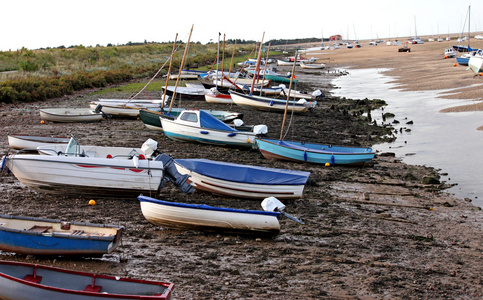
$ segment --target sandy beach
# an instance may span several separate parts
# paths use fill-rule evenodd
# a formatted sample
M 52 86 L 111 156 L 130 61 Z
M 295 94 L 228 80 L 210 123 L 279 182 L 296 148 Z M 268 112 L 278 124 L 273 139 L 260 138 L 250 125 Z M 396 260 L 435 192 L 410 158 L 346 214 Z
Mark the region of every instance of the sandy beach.
M 172 230 L 152 225 L 142 216 L 137 199 L 110 199 L 99 197 L 95 206 L 89 206 L 87 197 L 45 194 L 25 187 L 10 173 L 1 173 L 0 213 L 95 223 L 120 224 L 126 228 L 122 246 L 114 252 L 99 259 L 24 256 L 0 251 L 0 259 L 31 262 L 70 269 L 134 278 L 175 282 L 174 299 L 481 299 L 483 295 L 483 213 L 467 199 L 459 199 L 444 191 L 451 184 L 440 181 L 438 170 L 422 166 L 407 165 L 390 153 L 378 153 L 372 163 L 363 167 L 325 166 L 265 160 L 258 151 L 236 149 L 171 141 L 161 132 L 148 131 L 140 120 L 115 118 L 87 124 L 41 123 L 38 109 L 48 107 L 85 107 L 100 96 L 91 90 L 43 102 L 23 104 L 5 104 L 0 106 L 0 153 L 13 152 L 8 148 L 7 133 L 63 135 L 74 134 L 82 144 L 138 147 L 149 137 L 159 142 L 159 150 L 175 158 L 207 158 L 231 162 L 312 172 L 302 198 L 285 202 L 287 213 L 303 219 L 306 224 L 302 225 L 281 218 L 281 233 L 273 238 Z M 401 88 L 410 90 L 431 89 L 451 89 L 458 92 L 441 96 L 481 100 L 481 95 L 471 93 L 470 84 L 482 84 L 482 77 L 476 77 L 462 66 L 453 66 L 454 60 L 443 59 L 443 50 L 451 44 L 435 42 L 411 46 L 411 53 L 397 53 L 397 46 L 364 46 L 359 49 L 329 51 L 318 55 L 331 69 L 362 68 L 395 68 L 390 71 Z M 292 138 L 337 144 L 367 146 L 380 141 L 379 136 L 385 133 L 384 129 L 367 124 L 360 114 L 370 104 L 330 96 L 330 82 L 334 75 L 300 71 L 299 79 L 311 79 L 310 88 L 327 90 L 327 98 L 319 102 L 314 112 L 294 118 L 291 131 Z M 163 200 L 247 209 L 261 209 L 258 201 L 228 198 L 201 193 L 185 195 L 168 183 L 158 197 Z M 270 137 L 278 137 L 282 115 L 226 105 L 212 105 L 203 101 L 184 101 L 185 107 L 231 110 L 243 112 L 245 124 L 268 124 Z M 129 95 L 112 91 L 102 93 L 102 98 L 125 98 Z M 149 97 L 156 98 L 160 93 L 151 93 Z

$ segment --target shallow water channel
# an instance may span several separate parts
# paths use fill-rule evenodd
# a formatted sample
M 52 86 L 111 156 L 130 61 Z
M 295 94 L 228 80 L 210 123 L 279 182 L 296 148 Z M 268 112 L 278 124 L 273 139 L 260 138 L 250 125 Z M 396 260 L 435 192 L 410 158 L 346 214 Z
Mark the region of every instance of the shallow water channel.
M 483 185 L 481 181 L 483 177 L 483 132 L 475 129 L 483 124 L 483 112 L 443 113 L 438 112 L 443 108 L 473 103 L 467 100 L 452 100 L 437 98 L 442 91 L 419 91 L 415 92 L 401 91 L 392 81 L 395 79 L 381 73 L 386 69 L 355 69 L 350 71 L 349 75 L 340 77 L 332 82 L 340 89 L 333 90 L 333 95 L 354 99 L 381 99 L 386 101 L 388 105 L 382 110 L 371 112 L 372 117 L 379 124 L 383 123 L 382 114 L 386 112 L 394 113 L 395 117 L 384 121 L 392 124 L 397 131 L 396 142 L 374 145 L 375 150 L 383 152 L 393 152 L 405 162 L 409 164 L 430 166 L 440 169 L 443 174 L 448 173 L 440 179 L 456 185 L 447 191 L 453 193 L 458 197 L 471 199 L 475 205 L 483 207 Z M 395 119 L 400 123 L 393 123 Z M 407 124 L 410 120 L 414 124 Z

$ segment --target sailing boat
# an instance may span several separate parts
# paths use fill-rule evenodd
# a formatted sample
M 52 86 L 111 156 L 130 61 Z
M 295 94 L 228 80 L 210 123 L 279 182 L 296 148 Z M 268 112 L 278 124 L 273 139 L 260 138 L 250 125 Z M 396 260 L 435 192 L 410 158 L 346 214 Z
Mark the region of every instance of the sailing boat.
M 291 81 L 288 93 L 286 106 L 282 123 L 282 127 L 279 140 L 271 139 L 257 138 L 256 141 L 258 147 L 263 156 L 268 159 L 273 159 L 322 164 L 332 164 L 353 165 L 364 164 L 371 161 L 375 157 L 375 152 L 370 148 L 347 147 L 327 145 L 283 140 L 284 125 L 289 104 L 290 93 L 292 86 Z M 291 73 L 293 74 L 295 67 L 295 62 Z
M 456 47 L 456 45 L 453 45 L 454 50 L 460 52 L 470 52 L 478 50 L 470 47 L 470 10 L 471 6 L 469 6 L 468 9 L 467 17 L 468 21 L 468 44 L 467 46 L 461 45 L 461 40 L 462 42 L 465 38 L 463 37 L 464 27 L 464 25 L 459 39 L 459 43 Z M 466 19 L 465 22 L 466 24 Z

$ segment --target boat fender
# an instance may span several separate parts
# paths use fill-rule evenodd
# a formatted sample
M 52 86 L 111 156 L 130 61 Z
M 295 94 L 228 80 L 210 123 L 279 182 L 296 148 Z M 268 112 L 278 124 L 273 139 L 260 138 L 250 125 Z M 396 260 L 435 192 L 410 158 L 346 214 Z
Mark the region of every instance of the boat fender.
M 259 124 L 261 125 L 255 125 L 253 128 L 253 133 L 255 133 L 257 135 L 264 135 L 268 133 L 268 129 L 267 125 Z
M 7 157 L 5 154 L 2 158 L 0 166 L 0 171 L 3 171 L 5 167 L 7 174 L 9 173 L 9 170 L 7 166 L 6 165 L 6 161 Z
M 334 165 L 335 163 L 335 158 L 333 154 L 331 157 L 331 164 Z
M 226 135 L 229 137 L 232 137 L 237 135 L 237 133 L 236 132 L 232 132 Z
M 193 186 L 190 185 L 189 180 L 189 174 L 182 175 L 178 172 L 173 160 L 171 157 L 165 154 L 159 154 L 155 159 L 155 161 L 159 161 L 163 162 L 164 169 L 166 174 L 165 178 L 174 183 L 174 185 L 184 193 L 192 193 L 194 190 Z
M 209 132 L 207 131 L 200 131 L 201 134 L 209 134 Z
M 305 150 L 304 153 L 304 161 L 307 161 L 307 154 Z
M 273 106 L 274 103 L 272 99 L 269 104 L 271 106 Z

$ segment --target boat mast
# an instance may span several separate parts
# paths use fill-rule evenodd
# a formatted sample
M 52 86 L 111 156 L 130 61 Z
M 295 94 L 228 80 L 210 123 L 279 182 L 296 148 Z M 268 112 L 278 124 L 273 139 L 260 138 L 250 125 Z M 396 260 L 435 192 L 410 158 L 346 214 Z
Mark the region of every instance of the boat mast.
M 179 74 L 177 78 L 170 105 L 168 112 L 169 113 L 171 112 L 175 97 L 177 88 L 178 86 L 185 60 L 186 56 L 189 46 L 194 24 L 193 24 L 191 28 L 187 43 L 185 49 L 182 59 L 181 66 L 180 64 L 179 70 Z
M 264 73 L 262 77 L 262 84 L 260 88 L 260 96 L 262 96 L 263 87 L 264 87 L 263 83 L 265 79 L 266 74 L 268 66 L 268 60 L 271 44 L 270 42 L 268 46 L 267 54 L 266 58 L 265 63 Z
M 165 104 L 165 101 L 167 90 L 168 85 L 170 78 L 172 66 L 173 59 L 175 51 L 175 47 L 176 47 L 178 33 L 176 33 L 175 40 L 173 46 L 172 52 L 170 58 L 170 62 L 167 74 L 167 77 L 165 87 L 163 94 L 162 101 L 162 106 L 166 105 Z
M 290 95 L 292 87 L 293 80 L 294 76 L 296 61 L 296 59 L 294 59 L 291 75 L 289 87 L 289 90 L 287 94 L 287 99 L 285 108 L 284 113 L 282 124 L 281 133 L 280 131 L 280 136 L 279 140 L 281 141 L 283 138 L 284 124 L 285 126 L 286 117 L 289 103 Z M 297 57 L 297 50 L 295 53 L 295 57 Z
M 225 40 L 226 34 L 224 34 L 223 43 L 222 60 L 221 71 L 222 69 L 221 75 L 222 73 L 222 79 L 221 86 L 223 86 L 224 70 L 224 62 L 225 46 Z M 229 78 L 229 75 L 228 76 Z
M 220 38 L 221 34 L 219 31 L 218 43 L 218 47 L 216 61 L 216 68 L 215 85 L 217 88 L 218 84 L 218 70 L 219 60 L 220 44 Z
M 250 91 L 250 95 L 252 95 L 254 88 L 256 76 L 257 72 L 258 73 L 260 65 L 261 58 L 262 46 L 264 38 L 265 31 L 264 33 L 263 31 L 262 39 L 260 45 L 259 53 L 258 54 L 256 67 L 253 79 L 252 84 Z M 263 81 L 262 84 L 263 86 Z
M 230 77 L 232 67 L 233 63 L 233 61 L 235 53 L 236 46 L 237 42 L 235 38 L 235 42 L 234 45 L 231 59 L 230 64 L 229 72 L 228 73 L 228 77 Z

